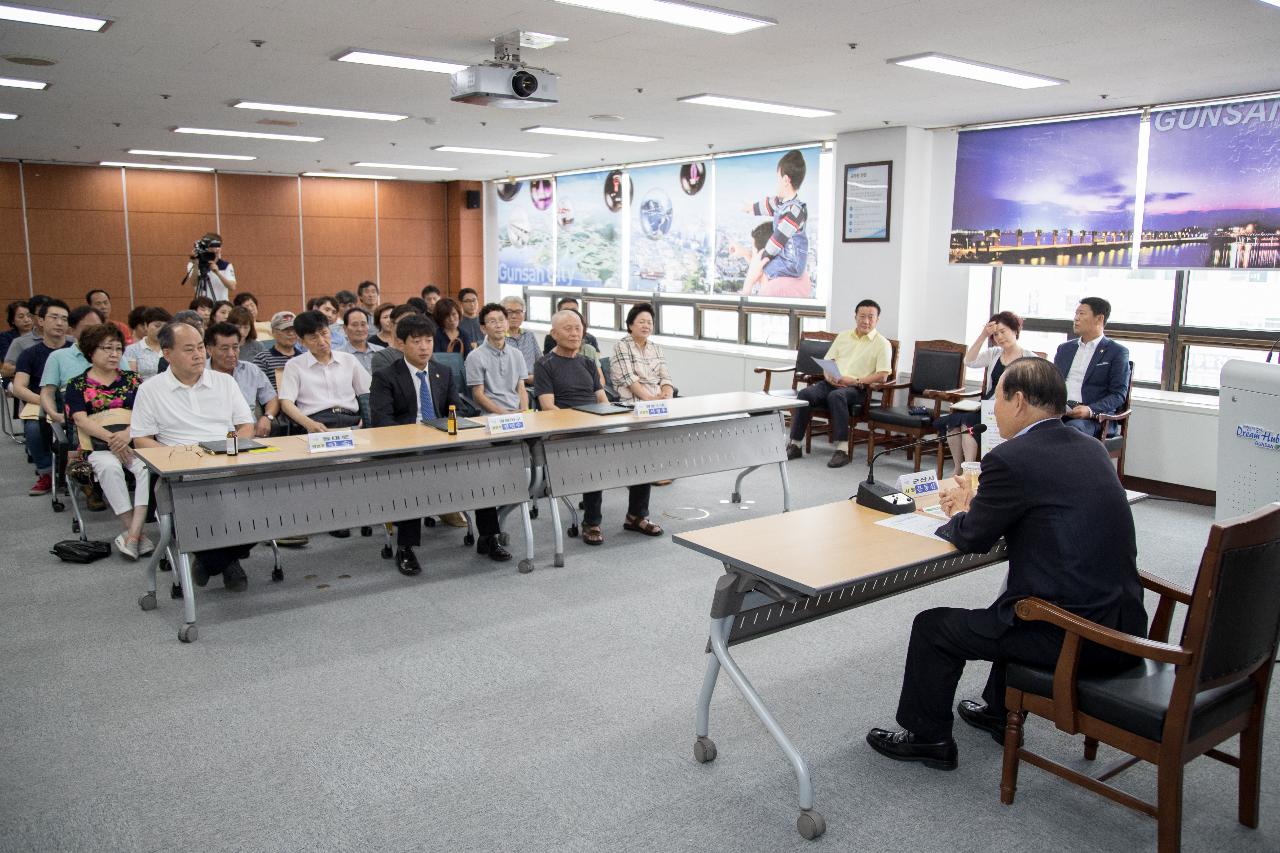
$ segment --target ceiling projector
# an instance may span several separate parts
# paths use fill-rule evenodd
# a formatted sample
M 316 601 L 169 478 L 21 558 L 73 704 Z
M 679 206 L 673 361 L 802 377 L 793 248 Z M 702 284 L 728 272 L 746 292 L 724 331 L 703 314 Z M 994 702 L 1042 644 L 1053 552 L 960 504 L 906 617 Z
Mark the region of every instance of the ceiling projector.
M 492 60 L 457 71 L 452 75 L 451 100 L 458 103 L 505 108 L 533 108 L 557 105 L 557 76 L 545 69 L 529 67 L 520 60 L 520 48 L 525 34 L 514 32 L 495 37 L 495 56 Z

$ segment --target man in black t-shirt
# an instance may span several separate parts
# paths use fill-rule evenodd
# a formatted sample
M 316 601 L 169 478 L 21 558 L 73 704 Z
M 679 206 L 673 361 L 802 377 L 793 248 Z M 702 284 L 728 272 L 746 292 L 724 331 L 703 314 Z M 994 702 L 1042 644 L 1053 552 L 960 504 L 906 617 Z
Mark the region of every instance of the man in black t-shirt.
M 580 354 L 584 331 L 582 321 L 574 310 L 562 310 L 553 315 L 551 335 L 557 344 L 534 368 L 534 390 L 543 411 L 607 401 L 596 364 Z M 661 536 L 662 528 L 648 520 L 650 484 L 642 484 L 629 487 L 628 509 L 623 528 L 652 536 Z M 583 494 L 583 510 L 582 541 L 589 545 L 599 545 L 604 541 L 600 528 L 601 518 L 602 492 L 596 491 Z
M 71 345 L 66 339 L 70 310 L 66 303 L 60 300 L 51 300 L 37 309 L 42 325 L 42 340 L 23 351 L 17 360 L 12 392 L 22 402 L 40 407 L 39 389 L 46 361 L 54 351 Z M 44 419 L 24 419 L 24 432 L 27 449 L 36 467 L 37 480 L 29 491 L 30 496 L 47 495 L 52 489 L 52 466 L 51 431 Z

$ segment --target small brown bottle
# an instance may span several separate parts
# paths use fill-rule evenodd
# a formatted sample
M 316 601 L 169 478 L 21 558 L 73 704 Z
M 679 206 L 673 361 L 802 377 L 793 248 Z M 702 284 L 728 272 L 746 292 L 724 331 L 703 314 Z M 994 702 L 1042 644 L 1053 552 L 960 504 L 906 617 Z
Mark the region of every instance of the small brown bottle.
M 448 410 L 447 423 L 447 431 L 449 435 L 454 436 L 458 434 L 456 405 L 450 405 Z
M 233 429 L 228 431 L 226 438 L 226 453 L 229 457 L 238 456 L 238 445 L 236 431 Z

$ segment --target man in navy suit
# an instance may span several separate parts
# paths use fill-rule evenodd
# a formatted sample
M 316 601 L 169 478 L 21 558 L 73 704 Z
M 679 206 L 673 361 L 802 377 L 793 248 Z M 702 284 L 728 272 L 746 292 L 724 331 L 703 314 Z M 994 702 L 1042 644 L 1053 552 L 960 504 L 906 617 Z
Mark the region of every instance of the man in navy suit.
M 459 391 L 453 381 L 451 371 L 430 363 L 436 329 L 435 323 L 425 315 L 413 313 L 401 317 L 396 326 L 396 337 L 403 342 L 403 357 L 373 373 L 370 391 L 371 426 L 376 427 L 411 424 L 447 415 L 449 405 L 461 407 Z M 418 575 L 422 569 L 412 549 L 421 544 L 421 519 L 397 522 L 397 547 L 395 561 L 399 572 L 409 576 Z M 483 508 L 475 512 L 478 531 L 477 550 L 496 561 L 505 562 L 513 557 L 500 543 L 498 515 L 495 508 Z
M 1128 349 L 1104 335 L 1104 326 L 1111 312 L 1111 305 L 1107 300 L 1096 297 L 1086 297 L 1080 301 L 1073 318 L 1073 331 L 1078 337 L 1059 345 L 1053 362 L 1066 381 L 1068 406 L 1064 419 L 1069 426 L 1095 438 L 1101 434 L 1102 424 L 1095 420 L 1095 415 L 1116 413 L 1124 402 L 1129 384 L 1129 354 Z
M 1134 526 L 1126 494 L 1101 443 L 1063 425 L 1066 385 L 1054 366 L 1042 359 L 1021 358 L 1005 369 L 994 396 L 999 433 L 1008 440 L 983 457 L 978 490 L 970 491 L 967 478 L 956 478 L 955 488 L 943 494 L 943 508 L 951 518 L 936 534 L 966 553 L 987 553 L 1002 536 L 1009 548 L 1008 581 L 992 605 L 984 609 L 932 608 L 917 615 L 912 628 L 896 721 L 904 730 L 872 729 L 866 737 L 872 747 L 888 757 L 953 770 L 958 764 L 951 705 L 965 663 L 973 659 L 993 662 L 981 702 L 963 700 L 957 708 L 962 719 L 1003 742 L 1006 661 L 1020 661 L 1052 668 L 1061 648 L 1064 632 L 1044 622 L 1022 622 L 1015 617 L 1014 606 L 1022 598 L 1036 596 L 1107 627 L 1144 637 L 1147 624 L 1137 567 Z M 1134 659 L 1086 644 L 1082 672 L 1109 671 L 1130 666 Z

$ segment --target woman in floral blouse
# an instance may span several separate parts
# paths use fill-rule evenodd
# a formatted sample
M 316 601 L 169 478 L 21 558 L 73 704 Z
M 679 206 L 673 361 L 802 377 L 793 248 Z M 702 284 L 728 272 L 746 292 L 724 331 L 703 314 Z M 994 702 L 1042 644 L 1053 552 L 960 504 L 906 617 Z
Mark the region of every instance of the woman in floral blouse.
M 95 422 L 91 416 L 107 411 L 132 409 L 136 393 L 141 381 L 137 373 L 119 369 L 124 346 L 124 336 L 113 326 L 105 324 L 92 327 L 81 334 L 77 344 L 91 364 L 89 369 L 69 382 L 64 392 L 67 414 L 80 432 L 90 437 L 94 450 L 86 457 L 97 477 L 105 497 L 125 530 L 115 538 L 115 547 L 122 555 L 133 560 L 154 550 L 154 544 L 142 534 L 149 496 L 149 472 L 142 460 L 135 456 L 130 446 L 131 436 L 128 427 L 115 432 Z M 126 467 L 134 475 L 135 485 L 132 501 L 128 492 L 124 472 Z
M 654 327 L 654 307 L 647 302 L 634 305 L 627 315 L 626 324 L 629 334 L 621 339 L 616 346 L 610 368 L 612 383 L 623 401 L 669 399 L 674 396 L 675 391 L 664 354 L 658 344 L 650 340 Z

